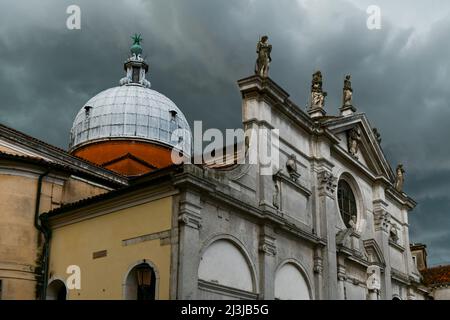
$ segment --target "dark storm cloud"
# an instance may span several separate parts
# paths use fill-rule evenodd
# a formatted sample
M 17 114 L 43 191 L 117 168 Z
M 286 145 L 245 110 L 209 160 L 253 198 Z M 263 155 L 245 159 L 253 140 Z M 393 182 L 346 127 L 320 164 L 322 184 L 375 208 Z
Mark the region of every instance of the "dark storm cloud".
M 149 1 L 70 1 L 48 0 L 44 1 L 0 1 L 0 122 L 62 147 L 67 147 L 69 129 L 77 112 L 88 99 L 100 91 L 116 85 L 123 75 L 122 64 L 128 52 L 131 33 L 142 32 L 144 52 L 150 61 L 150 78 L 153 88 L 167 95 L 181 108 L 190 121 L 202 119 L 207 127 L 240 127 L 241 115 L 240 97 L 235 81 L 252 73 L 255 56 L 255 45 L 259 36 L 267 33 L 273 46 L 271 77 L 288 91 L 300 106 L 306 106 L 311 75 L 318 68 L 324 73 L 324 88 L 328 92 L 327 109 L 330 114 L 337 113 L 344 74 L 352 73 L 355 106 L 368 115 L 370 122 L 382 132 L 382 145 L 392 165 L 403 161 L 407 170 L 406 189 L 420 204 L 410 216 L 411 240 L 427 242 L 431 263 L 450 263 L 450 193 L 450 147 L 447 142 L 450 137 L 450 85 L 450 18 L 445 14 L 447 3 L 442 3 L 438 13 L 428 8 L 424 18 L 428 24 L 410 22 L 404 18 L 407 8 L 391 9 L 389 2 L 379 1 L 383 12 L 383 29 L 375 31 L 366 29 L 366 9 L 348 1 L 183 0 Z M 78 4 L 82 11 L 81 31 L 66 30 L 66 9 L 69 4 Z

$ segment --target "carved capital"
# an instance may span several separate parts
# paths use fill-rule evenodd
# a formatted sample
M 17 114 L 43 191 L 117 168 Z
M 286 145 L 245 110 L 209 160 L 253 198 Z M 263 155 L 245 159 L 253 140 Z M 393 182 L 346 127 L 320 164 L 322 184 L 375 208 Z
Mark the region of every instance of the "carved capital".
M 260 241 L 259 250 L 265 254 L 270 256 L 274 256 L 277 254 L 276 245 L 276 240 L 274 237 L 267 235 L 263 235 L 260 237 Z
M 373 213 L 374 217 L 374 223 L 376 232 L 377 231 L 385 231 L 383 232 L 389 233 L 391 226 L 390 218 L 391 218 L 389 213 L 387 211 L 387 203 L 382 200 L 377 200 L 373 202 L 374 209 Z
M 323 259 L 321 257 L 317 256 L 315 257 L 314 258 L 314 265 L 313 269 L 314 273 L 321 275 L 323 271 Z
M 318 184 L 321 195 L 324 195 L 333 196 L 337 186 L 337 179 L 331 172 L 327 171 L 322 171 L 318 173 Z
M 389 232 L 390 230 L 390 214 L 386 212 L 382 211 L 383 212 L 378 212 L 374 213 L 374 218 L 375 230 L 378 231 L 382 231 Z
M 201 211 L 200 202 L 198 196 L 191 194 L 186 194 L 184 199 L 180 200 L 180 207 L 178 220 L 180 223 L 192 228 L 199 229 L 201 228 Z
M 201 218 L 198 216 L 194 216 L 186 213 L 179 215 L 179 222 L 189 227 L 196 229 L 201 229 Z

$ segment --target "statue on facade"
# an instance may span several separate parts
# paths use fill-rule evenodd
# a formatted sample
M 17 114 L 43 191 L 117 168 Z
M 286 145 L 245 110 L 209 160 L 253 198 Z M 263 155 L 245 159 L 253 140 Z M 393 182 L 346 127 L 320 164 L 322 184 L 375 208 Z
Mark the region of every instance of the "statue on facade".
M 396 243 L 397 243 L 399 239 L 397 227 L 395 224 L 392 224 L 390 228 L 389 233 L 390 240 L 391 240 Z
M 357 158 L 357 154 L 359 149 L 359 145 L 361 140 L 361 132 L 359 127 L 354 127 L 356 128 L 351 129 L 348 134 L 348 150 L 351 155 Z
M 382 140 L 381 138 L 381 134 L 379 132 L 377 128 L 373 128 L 372 131 L 373 129 L 373 133 L 378 143 L 380 144 Z
M 397 191 L 401 192 L 403 191 L 404 177 L 405 171 L 402 164 L 399 164 L 396 169 L 396 173 L 395 188 Z
M 286 163 L 287 172 L 288 172 L 291 178 L 295 181 L 297 180 L 300 175 L 297 170 L 297 163 L 295 154 L 291 154 L 293 155 L 290 155 Z
M 322 75 L 320 71 L 316 71 L 313 75 L 312 77 L 311 94 L 311 109 L 318 108 L 323 108 L 324 106 L 325 98 L 327 95 L 327 93 L 323 91 L 322 86 Z
M 353 91 L 351 85 L 351 75 L 346 75 L 344 82 L 343 95 L 343 106 L 351 106 L 352 104 L 352 95 Z
M 256 74 L 267 79 L 268 75 L 270 62 L 272 61 L 271 56 L 272 47 L 273 46 L 268 43 L 268 36 L 264 35 L 266 36 L 262 36 L 257 45 L 256 51 L 258 56 L 256 61 L 255 68 L 255 74 Z
M 372 265 L 367 268 L 367 277 L 366 284 L 369 294 L 368 296 L 369 300 L 378 300 L 378 295 L 379 291 L 381 288 L 381 274 L 380 267 L 375 265 Z
M 275 181 L 274 188 L 275 186 L 275 191 L 273 195 L 273 199 L 272 203 L 273 205 L 276 209 L 280 209 L 280 188 L 277 181 L 276 183 Z
M 356 229 L 357 217 L 356 215 L 352 215 L 350 220 L 349 222 L 349 226 L 354 232 Z

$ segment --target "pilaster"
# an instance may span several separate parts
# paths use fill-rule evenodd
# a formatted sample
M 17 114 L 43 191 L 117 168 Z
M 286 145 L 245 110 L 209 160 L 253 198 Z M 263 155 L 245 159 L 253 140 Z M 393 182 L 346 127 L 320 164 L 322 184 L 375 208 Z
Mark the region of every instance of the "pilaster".
M 385 299 L 390 300 L 392 296 L 391 274 L 390 253 L 389 239 L 390 221 L 390 215 L 387 211 L 388 204 L 382 199 L 378 199 L 373 202 L 373 210 L 374 220 L 375 234 L 375 238 L 383 253 L 385 261 L 386 267 L 385 265 L 384 273 L 381 278 L 381 299 Z
M 189 300 L 197 298 L 198 280 L 198 272 L 200 244 L 199 233 L 201 226 L 201 208 L 200 195 L 192 191 L 185 190 L 180 196 L 179 225 L 180 234 L 178 281 L 178 299 Z
M 261 299 L 268 300 L 273 300 L 275 297 L 274 278 L 276 271 L 276 256 L 277 252 L 276 245 L 276 240 L 275 235 L 272 228 L 268 226 L 263 226 L 261 232 L 259 243 L 260 265 L 260 281 Z
M 335 192 L 337 185 L 337 179 L 330 171 L 323 169 L 317 173 L 318 183 L 318 198 L 319 218 L 321 222 L 321 229 L 323 233 L 326 231 L 327 245 L 324 249 L 323 257 L 324 261 L 323 291 L 325 299 L 333 300 L 338 298 L 337 268 L 336 247 L 336 215 L 339 209 L 336 207 Z

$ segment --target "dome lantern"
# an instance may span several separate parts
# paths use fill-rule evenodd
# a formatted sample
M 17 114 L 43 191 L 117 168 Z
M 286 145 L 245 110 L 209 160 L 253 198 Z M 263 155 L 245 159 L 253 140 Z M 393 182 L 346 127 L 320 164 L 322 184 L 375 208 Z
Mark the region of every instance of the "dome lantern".
M 132 84 L 137 85 L 141 85 L 145 87 L 150 88 L 151 86 L 150 82 L 146 78 L 146 74 L 148 71 L 149 67 L 142 55 L 143 50 L 141 46 L 141 43 L 143 40 L 140 35 L 135 34 L 132 38 L 133 40 L 133 44 L 130 49 L 131 53 L 130 57 L 125 61 L 124 65 L 124 69 L 126 72 L 126 76 L 120 80 L 120 85 L 127 85 Z

